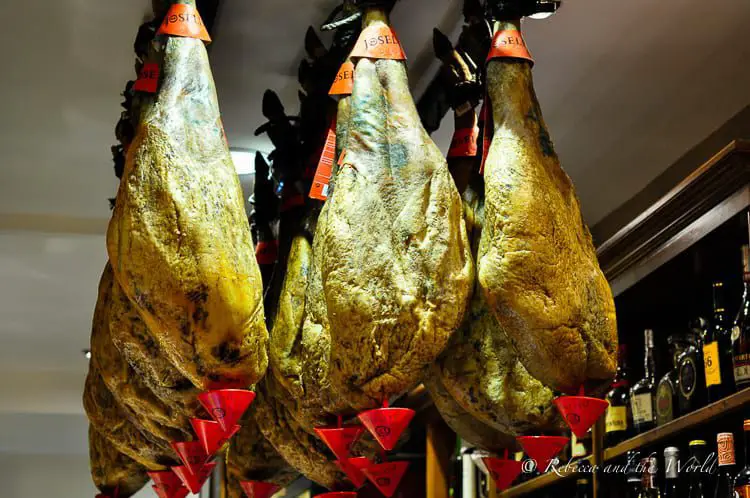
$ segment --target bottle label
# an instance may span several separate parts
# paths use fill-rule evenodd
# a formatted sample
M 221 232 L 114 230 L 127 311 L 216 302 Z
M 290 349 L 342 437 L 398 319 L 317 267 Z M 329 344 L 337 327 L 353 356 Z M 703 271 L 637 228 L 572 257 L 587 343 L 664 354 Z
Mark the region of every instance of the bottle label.
M 673 420 L 674 416 L 673 397 L 673 391 L 671 385 L 666 381 L 661 381 L 657 389 L 656 398 L 656 411 L 657 425 L 662 425 Z
M 690 399 L 695 392 L 696 384 L 696 371 L 695 358 L 691 355 L 685 356 L 679 371 L 679 386 L 680 392 L 684 398 Z
M 606 413 L 605 426 L 606 433 L 625 431 L 627 430 L 627 407 L 623 406 L 610 406 L 608 408 Z
M 739 486 L 734 488 L 735 494 L 740 498 L 750 498 L 750 485 L 742 485 L 744 486 Z
M 735 455 L 733 434 L 729 433 L 722 433 L 717 436 L 717 442 L 718 464 L 720 466 L 735 465 Z
M 750 354 L 739 354 L 734 356 L 734 375 L 736 383 L 745 383 L 750 382 Z
M 720 361 L 717 341 L 714 341 L 703 346 L 703 350 L 705 371 L 706 385 L 708 387 L 715 385 L 721 385 Z
M 639 424 L 653 422 L 654 418 L 653 407 L 653 401 L 651 393 L 645 393 L 632 396 L 631 401 L 631 405 L 634 423 Z

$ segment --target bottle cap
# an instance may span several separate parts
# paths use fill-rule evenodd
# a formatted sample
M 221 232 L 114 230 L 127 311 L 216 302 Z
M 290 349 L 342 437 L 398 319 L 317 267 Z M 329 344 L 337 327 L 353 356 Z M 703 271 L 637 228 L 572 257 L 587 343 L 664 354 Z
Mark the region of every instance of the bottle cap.
M 717 444 L 718 462 L 719 466 L 735 465 L 734 437 L 732 433 L 719 433 L 717 436 Z
M 743 426 L 744 431 L 750 431 L 750 419 L 744 421 Z
M 705 440 L 693 440 L 689 442 L 689 446 L 691 447 L 700 446 L 706 446 L 707 444 Z
M 664 449 L 664 455 L 665 457 L 670 456 L 678 456 L 680 452 L 679 453 L 679 449 L 676 447 L 668 447 Z

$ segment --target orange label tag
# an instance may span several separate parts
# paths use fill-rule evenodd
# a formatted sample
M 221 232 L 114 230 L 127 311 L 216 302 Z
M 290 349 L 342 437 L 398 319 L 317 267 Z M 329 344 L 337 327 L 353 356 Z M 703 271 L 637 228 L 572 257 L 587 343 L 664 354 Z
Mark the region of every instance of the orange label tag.
M 493 38 L 487 61 L 496 58 L 515 58 L 527 60 L 533 63 L 533 60 L 527 48 L 521 32 L 517 30 L 503 30 L 496 33 Z
M 278 242 L 275 240 L 271 241 L 263 241 L 258 243 L 256 247 L 256 259 L 259 264 L 272 264 L 276 262 L 278 254 Z
M 321 200 L 327 200 L 328 196 L 328 189 L 333 170 L 333 166 L 335 158 L 336 142 L 336 132 L 335 134 L 336 119 L 334 118 L 329 126 L 327 137 L 313 180 L 313 183 L 309 195 L 310 198 Z
M 155 63 L 145 63 L 140 72 L 137 80 L 134 86 L 134 90 L 153 94 L 157 92 L 159 76 L 159 66 Z
M 343 149 L 338 161 L 338 165 L 341 166 L 344 164 L 346 157 L 347 152 L 346 149 Z
M 482 159 L 479 173 L 483 175 L 486 161 L 494 132 L 494 128 L 493 119 L 491 111 L 491 106 L 489 102 L 489 97 L 485 96 L 481 113 L 481 120 L 483 128 L 482 149 Z
M 406 57 L 402 47 L 394 31 L 388 26 L 372 26 L 362 31 L 350 57 L 360 57 L 374 59 L 406 60 Z
M 329 95 L 351 95 L 353 90 L 354 64 L 349 60 L 343 64 L 340 69 L 329 92 Z
M 448 153 L 448 158 L 459 157 L 473 157 L 477 155 L 477 144 L 479 133 L 479 126 L 475 126 L 471 128 L 458 129 L 454 133 L 449 152 Z
M 157 33 L 159 35 L 168 35 L 186 37 L 199 39 L 210 43 L 211 39 L 207 31 L 200 15 L 194 6 L 185 4 L 176 3 L 171 6 L 160 27 Z

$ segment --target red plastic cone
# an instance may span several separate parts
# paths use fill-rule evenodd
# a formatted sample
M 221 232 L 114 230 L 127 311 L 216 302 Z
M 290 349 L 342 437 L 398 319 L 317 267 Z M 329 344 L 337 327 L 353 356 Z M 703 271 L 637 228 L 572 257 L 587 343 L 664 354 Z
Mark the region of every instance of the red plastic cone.
M 536 461 L 537 468 L 541 473 L 545 472 L 550 462 L 565 446 L 569 441 L 569 437 L 557 436 L 522 436 L 517 438 L 518 441 L 528 456 L 532 459 Z
M 216 422 L 218 422 L 223 430 L 228 432 L 229 428 L 233 428 L 256 397 L 255 392 L 238 389 L 220 389 L 202 393 L 198 397 L 200 402 L 205 408 Z
M 397 443 L 400 436 L 413 418 L 415 414 L 414 410 L 403 408 L 380 408 L 371 410 L 361 413 L 358 417 L 379 443 L 386 450 L 391 452 Z
M 399 484 L 409 465 L 409 462 L 388 462 L 386 463 L 372 465 L 362 471 L 365 475 L 378 489 L 382 494 L 388 498 L 393 496 Z
M 281 488 L 274 484 L 256 481 L 241 481 L 240 485 L 248 498 L 269 498 Z
M 189 494 L 189 490 L 181 484 L 179 488 L 175 488 L 169 492 L 157 485 L 152 485 L 152 488 L 159 498 L 185 498 Z
M 485 457 L 483 461 L 487 467 L 490 475 L 494 481 L 498 489 L 502 491 L 509 488 L 512 483 L 522 471 L 523 467 L 523 462 L 513 460 L 490 457 Z
M 203 446 L 204 450 L 209 457 L 214 455 L 225 443 L 239 431 L 240 425 L 235 425 L 231 431 L 227 432 L 223 430 L 218 422 L 192 418 L 191 423 L 194 430 Z
M 607 401 L 595 398 L 583 396 L 563 396 L 555 399 L 554 402 L 560 412 L 570 428 L 577 438 L 584 438 L 588 431 L 605 412 L 608 406 Z
M 216 465 L 215 461 L 205 465 L 200 469 L 199 469 L 197 474 L 192 473 L 186 466 L 180 466 L 172 467 L 172 469 L 178 476 L 181 480 L 186 488 L 193 494 L 198 494 L 203 485 L 210 475 Z
M 331 450 L 339 460 L 344 460 L 348 458 L 350 453 L 351 447 L 357 440 L 365 430 L 364 427 L 358 425 L 356 426 L 347 426 L 338 428 L 334 427 L 320 428 L 315 428 L 315 431 Z
M 346 475 L 356 488 L 362 487 L 365 483 L 367 479 L 362 470 L 371 467 L 372 463 L 367 457 L 356 457 L 347 459 L 334 461 L 335 465 Z
M 180 458 L 184 465 L 189 469 L 191 473 L 197 473 L 209 459 L 209 455 L 204 451 L 203 444 L 199 441 L 191 441 L 189 442 L 172 442 L 171 445 Z
M 357 492 L 330 492 L 321 495 L 317 495 L 313 498 L 357 498 Z
M 187 494 L 187 490 L 183 485 L 179 477 L 171 470 L 165 471 L 150 471 L 148 474 L 154 482 L 153 488 L 161 498 L 173 498 L 178 495 L 174 494 L 183 489 L 185 489 L 185 495 Z

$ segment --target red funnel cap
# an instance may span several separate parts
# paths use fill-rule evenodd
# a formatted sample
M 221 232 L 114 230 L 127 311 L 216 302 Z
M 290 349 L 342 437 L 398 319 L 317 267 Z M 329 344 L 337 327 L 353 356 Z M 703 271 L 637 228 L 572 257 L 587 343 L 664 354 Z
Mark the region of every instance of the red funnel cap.
M 409 462 L 388 462 L 386 463 L 372 465 L 362 470 L 365 475 L 378 489 L 383 495 L 389 498 L 393 496 L 399 484 L 409 465 Z
M 523 462 L 512 460 L 489 457 L 483 458 L 483 460 L 488 469 L 488 470 L 498 489 L 502 491 L 509 488 L 512 483 L 522 471 L 523 467 Z
M 195 473 L 201 469 L 204 464 L 208 461 L 209 457 L 204 450 L 203 445 L 200 441 L 191 441 L 189 442 L 172 442 L 171 445 L 180 458 L 184 465 L 189 469 L 191 473 Z
M 364 427 L 358 425 L 356 426 L 347 426 L 339 428 L 315 428 L 315 431 L 322 441 L 323 440 L 339 460 L 344 460 L 348 458 L 350 453 L 351 447 L 357 440 L 364 431 Z
M 325 494 L 317 495 L 313 498 L 357 498 L 357 492 L 330 492 Z
M 540 472 L 545 472 L 550 462 L 565 446 L 569 441 L 569 437 L 555 436 L 522 436 L 517 438 L 518 441 L 528 456 L 532 459 L 536 461 L 537 467 Z
M 239 389 L 220 389 L 202 393 L 198 397 L 200 402 L 205 408 L 216 422 L 218 422 L 223 430 L 228 432 L 240 419 L 244 413 L 256 397 L 255 393 L 250 391 Z
M 608 406 L 607 401 L 595 398 L 583 396 L 563 396 L 555 399 L 554 402 L 560 412 L 575 435 L 579 438 L 584 438 L 587 432 L 605 412 Z
M 181 480 L 186 488 L 190 490 L 191 493 L 198 494 L 203 485 L 210 475 L 216 465 L 215 461 L 205 465 L 195 474 L 191 473 L 189 469 L 185 466 L 180 466 L 172 467 L 172 469 L 178 476 Z
M 194 430 L 203 446 L 204 451 L 207 455 L 212 456 L 232 437 L 239 431 L 240 426 L 236 424 L 230 432 L 224 431 L 218 422 L 192 418 L 191 423 Z
M 336 466 L 346 475 L 356 488 L 362 487 L 365 483 L 367 479 L 362 470 L 371 467 L 372 463 L 367 457 L 357 457 L 335 461 Z
M 385 450 L 389 451 L 393 450 L 399 438 L 414 416 L 415 414 L 414 410 L 403 408 L 380 408 L 367 411 L 359 414 L 359 418 L 366 427 Z
M 189 494 L 189 490 L 180 483 L 180 488 L 175 488 L 170 491 L 164 489 L 158 485 L 152 485 L 152 488 L 159 498 L 185 498 Z
M 280 489 L 277 485 L 269 483 L 256 481 L 241 481 L 240 485 L 248 498 L 269 498 Z

